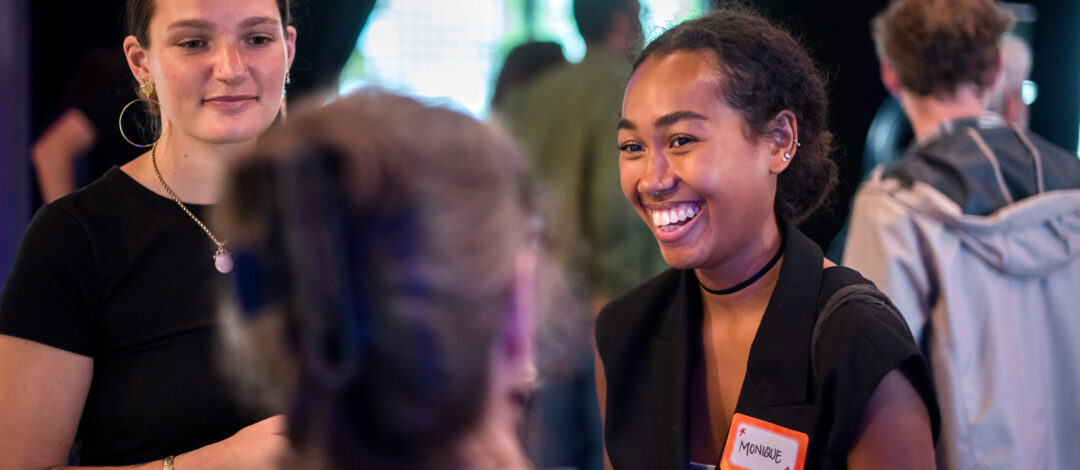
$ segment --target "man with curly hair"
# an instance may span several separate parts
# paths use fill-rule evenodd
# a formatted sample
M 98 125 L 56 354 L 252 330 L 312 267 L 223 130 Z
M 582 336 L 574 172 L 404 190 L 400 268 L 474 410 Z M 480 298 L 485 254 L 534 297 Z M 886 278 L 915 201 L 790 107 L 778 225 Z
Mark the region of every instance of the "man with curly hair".
M 1075 302 L 1080 273 L 1080 161 L 1076 156 L 986 110 L 985 97 L 1000 75 L 1000 40 L 1013 21 L 989 0 L 896 0 L 872 22 L 885 87 L 898 99 L 914 130 L 916 141 L 893 167 L 876 169 L 856 194 L 843 261 L 875 282 L 897 304 L 930 359 L 942 412 L 942 433 L 937 454 L 941 469 L 1073 468 L 1080 459 L 1080 446 L 1074 445 L 1080 421 L 1080 403 L 1073 397 L 1080 384 L 1080 303 Z

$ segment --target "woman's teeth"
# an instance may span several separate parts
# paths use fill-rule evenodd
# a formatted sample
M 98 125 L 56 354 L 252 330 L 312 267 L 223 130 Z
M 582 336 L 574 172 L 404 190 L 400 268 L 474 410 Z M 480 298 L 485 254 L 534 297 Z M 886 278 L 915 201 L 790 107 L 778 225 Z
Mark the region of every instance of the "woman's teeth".
M 679 223 L 693 218 L 698 213 L 699 209 L 696 205 L 690 204 L 685 204 L 670 209 L 652 212 L 652 217 L 654 225 L 664 230 L 673 230 Z

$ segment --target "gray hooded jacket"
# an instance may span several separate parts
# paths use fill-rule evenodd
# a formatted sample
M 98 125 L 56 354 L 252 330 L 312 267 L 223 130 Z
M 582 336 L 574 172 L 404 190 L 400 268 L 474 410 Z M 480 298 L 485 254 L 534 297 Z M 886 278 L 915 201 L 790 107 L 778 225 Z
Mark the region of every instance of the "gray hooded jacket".
M 896 169 L 879 169 L 857 190 L 843 259 L 890 296 L 927 352 L 941 405 L 942 433 L 938 448 L 939 467 L 950 469 L 1073 468 L 1080 460 L 1080 399 L 1080 228 L 1080 159 L 1020 130 L 1005 127 L 991 115 L 977 120 L 954 121 L 909 151 Z

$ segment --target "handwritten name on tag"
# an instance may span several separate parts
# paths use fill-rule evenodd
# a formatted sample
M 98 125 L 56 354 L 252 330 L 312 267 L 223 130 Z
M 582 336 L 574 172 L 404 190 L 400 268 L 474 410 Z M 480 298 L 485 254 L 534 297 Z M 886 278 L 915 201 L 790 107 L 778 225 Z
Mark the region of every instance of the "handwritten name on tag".
M 742 414 L 735 413 L 721 463 L 722 470 L 803 470 L 809 437 L 805 434 Z

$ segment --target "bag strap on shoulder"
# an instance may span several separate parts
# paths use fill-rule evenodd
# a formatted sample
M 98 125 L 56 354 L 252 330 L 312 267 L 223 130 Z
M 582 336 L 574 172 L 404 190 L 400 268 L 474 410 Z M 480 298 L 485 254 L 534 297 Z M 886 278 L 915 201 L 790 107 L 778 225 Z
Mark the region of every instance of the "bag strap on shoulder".
M 823 324 L 834 315 L 845 305 L 856 302 L 872 304 L 880 307 L 891 313 L 906 327 L 906 322 L 896 307 L 886 295 L 869 282 L 856 282 L 844 286 L 831 293 L 821 292 L 822 296 L 829 295 L 819 312 L 812 331 L 810 348 L 811 368 L 814 379 L 819 380 L 816 357 L 816 348 Z

